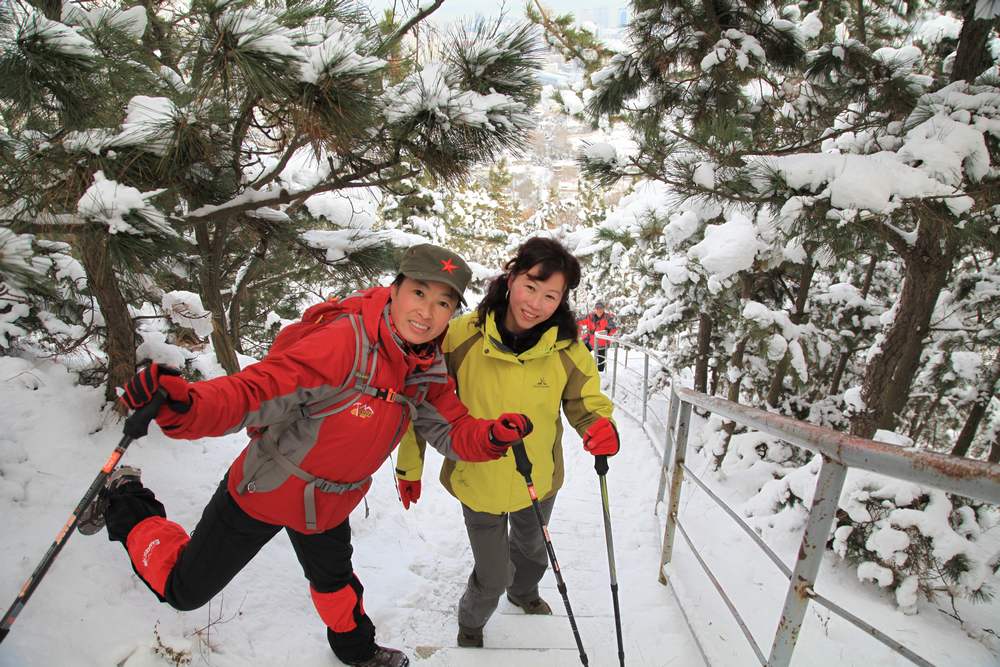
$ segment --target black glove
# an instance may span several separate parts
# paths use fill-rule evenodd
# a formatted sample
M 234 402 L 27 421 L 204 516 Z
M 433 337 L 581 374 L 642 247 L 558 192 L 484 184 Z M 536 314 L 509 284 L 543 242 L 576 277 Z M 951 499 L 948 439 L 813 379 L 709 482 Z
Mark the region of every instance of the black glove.
M 149 403 L 158 390 L 162 390 L 169 396 L 167 404 L 170 409 L 180 413 L 186 413 L 190 408 L 190 399 L 188 393 L 188 382 L 181 376 L 181 372 L 173 367 L 152 363 L 140 371 L 127 383 L 122 388 L 121 400 L 131 409 L 136 410 Z

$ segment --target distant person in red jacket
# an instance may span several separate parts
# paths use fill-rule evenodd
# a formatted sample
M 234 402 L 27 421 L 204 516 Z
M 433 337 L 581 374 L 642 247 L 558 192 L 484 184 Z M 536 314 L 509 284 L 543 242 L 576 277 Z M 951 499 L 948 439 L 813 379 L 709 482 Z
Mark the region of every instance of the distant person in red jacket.
M 125 386 L 123 400 L 134 410 L 148 403 L 160 389 L 170 396 L 155 418 L 166 436 L 190 440 L 248 429 L 251 441 L 230 467 L 190 537 L 181 526 L 167 519 L 164 507 L 141 482 L 136 468 L 120 467 L 81 518 L 81 532 L 92 534 L 107 524 L 109 539 L 124 544 L 136 573 L 161 600 L 180 610 L 194 610 L 209 601 L 283 528 L 288 535 L 309 584 L 311 596 L 337 658 L 349 665 L 401 667 L 410 663 L 404 652 L 376 645 L 374 625 L 362 606 L 363 587 L 353 571 L 349 514 L 367 493 L 372 476 L 394 449 L 412 421 L 415 431 L 456 460 L 485 461 L 502 457 L 509 446 L 532 430 L 525 415 L 507 413 L 496 420 L 474 419 L 456 396 L 439 344 L 472 274 L 459 255 L 426 243 L 407 250 L 391 287 L 377 287 L 307 309 L 301 321 L 282 329 L 265 359 L 231 376 L 189 383 L 176 370 L 152 363 Z
M 584 339 L 589 349 L 596 350 L 596 358 L 598 371 L 603 372 L 605 367 L 607 348 L 610 343 L 606 340 L 597 339 L 595 334 L 616 335 L 618 331 L 618 325 L 613 315 L 605 310 L 605 305 L 603 301 L 597 301 L 592 312 L 585 318 L 577 323 L 581 329 L 587 331 Z

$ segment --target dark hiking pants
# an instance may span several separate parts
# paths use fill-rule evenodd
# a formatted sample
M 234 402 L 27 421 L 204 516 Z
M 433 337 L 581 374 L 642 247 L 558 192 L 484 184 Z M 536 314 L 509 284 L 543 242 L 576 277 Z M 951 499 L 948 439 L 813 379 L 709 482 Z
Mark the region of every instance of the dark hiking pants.
M 151 491 L 137 482 L 124 484 L 113 491 L 106 516 L 109 540 L 121 542 L 129 553 L 135 571 L 161 600 L 182 611 L 197 609 L 219 593 L 282 527 L 260 521 L 246 514 L 229 495 L 224 477 L 189 539 L 180 526 L 167 520 L 164 508 Z M 350 523 L 346 520 L 339 525 L 319 534 L 304 534 L 285 528 L 310 587 L 313 601 L 328 630 L 328 639 L 335 654 L 344 662 L 359 662 L 375 653 L 374 626 L 362 608 L 362 585 L 353 572 Z
M 548 566 L 546 546 L 532 506 L 515 512 L 499 515 L 474 511 L 463 504 L 463 513 L 475 564 L 459 603 L 459 625 L 471 628 L 483 627 L 496 609 L 501 595 L 506 591 L 511 598 L 519 602 L 528 603 L 539 597 L 538 584 Z M 555 495 L 539 503 L 546 525 L 553 510 Z

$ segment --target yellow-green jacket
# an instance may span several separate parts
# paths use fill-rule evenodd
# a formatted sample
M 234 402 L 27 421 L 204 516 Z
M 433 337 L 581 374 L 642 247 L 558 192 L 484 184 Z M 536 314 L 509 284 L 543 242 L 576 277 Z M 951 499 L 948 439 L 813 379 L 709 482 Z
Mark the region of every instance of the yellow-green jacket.
M 451 321 L 443 346 L 449 372 L 456 380 L 458 395 L 474 417 L 493 418 L 504 412 L 524 413 L 531 419 L 534 429 L 523 441 L 532 464 L 532 478 L 539 498 L 549 497 L 560 488 L 564 478 L 561 407 L 571 424 L 581 436 L 592 423 L 601 417 L 611 417 L 613 404 L 600 390 L 600 381 L 593 358 L 581 342 L 557 338 L 558 327 L 554 324 L 531 349 L 516 355 L 503 345 L 492 312 L 483 326 L 476 326 L 476 313 L 472 312 Z M 513 454 L 498 460 L 478 463 L 446 459 L 440 473 L 441 482 L 450 493 L 473 510 L 496 514 L 520 510 L 531 505 L 524 478 L 516 471 Z M 411 428 L 399 446 L 396 474 L 399 478 L 413 481 L 421 478 L 425 443 L 417 441 Z

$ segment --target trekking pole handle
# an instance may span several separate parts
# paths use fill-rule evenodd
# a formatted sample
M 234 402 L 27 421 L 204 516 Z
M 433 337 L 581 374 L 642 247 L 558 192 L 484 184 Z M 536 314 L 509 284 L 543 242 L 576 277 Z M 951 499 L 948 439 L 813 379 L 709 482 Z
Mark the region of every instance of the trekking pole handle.
M 165 389 L 159 388 L 149 402 L 133 412 L 124 422 L 123 432 L 133 440 L 143 437 L 147 435 L 150 422 L 155 418 L 160 408 L 169 397 Z
M 595 470 L 600 477 L 606 475 L 609 469 L 608 460 L 607 462 L 608 456 L 606 455 L 596 455 L 595 458 Z
M 514 454 L 516 468 L 521 475 L 528 479 L 530 478 L 532 470 L 532 464 L 526 453 L 523 440 L 519 440 L 510 446 Z

